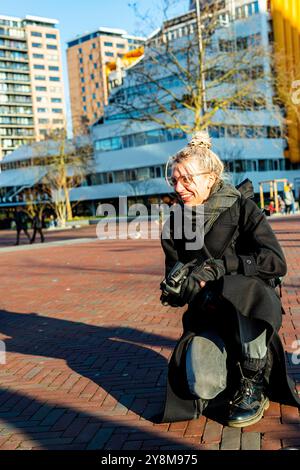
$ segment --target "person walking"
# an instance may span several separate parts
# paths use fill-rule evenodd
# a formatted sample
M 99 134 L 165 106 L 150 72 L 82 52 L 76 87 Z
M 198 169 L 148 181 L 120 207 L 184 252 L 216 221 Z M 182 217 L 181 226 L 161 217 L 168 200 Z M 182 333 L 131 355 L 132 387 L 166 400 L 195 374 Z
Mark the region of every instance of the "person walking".
M 30 242 L 30 236 L 27 230 L 27 217 L 26 215 L 20 206 L 17 206 L 16 210 L 15 211 L 14 217 L 16 228 L 17 236 L 16 240 L 15 245 L 19 245 L 21 230 L 22 232 L 22 229 Z
M 295 213 L 295 200 L 293 192 L 293 185 L 290 183 L 288 183 L 288 184 L 284 186 L 284 199 L 286 210 L 286 214 Z
M 42 244 L 44 241 L 44 235 L 42 231 L 42 219 L 39 214 L 39 212 L 37 212 L 34 215 L 33 219 L 32 217 L 32 223 L 33 233 L 30 242 L 31 244 L 34 243 L 37 231 L 39 233 L 41 242 Z
M 183 333 L 174 350 L 169 364 L 166 399 L 160 422 L 182 421 L 199 417 L 207 409 L 217 409 L 228 426 L 235 427 L 249 426 L 259 421 L 269 406 L 269 399 L 300 406 L 294 383 L 287 373 L 284 350 L 278 332 L 282 322 L 282 307 L 280 297 L 276 287 L 278 278 L 286 274 L 287 268 L 285 257 L 272 229 L 263 213 L 251 199 L 254 195 L 252 183 L 248 180 L 237 188 L 225 182 L 223 174 L 224 167 L 222 161 L 212 150 L 208 132 L 198 132 L 189 143 L 170 160 L 172 173 L 168 181 L 180 198 L 180 202 L 165 223 L 161 241 L 165 257 L 165 278 L 161 284 L 161 304 L 170 307 L 188 306 L 183 316 Z M 203 236 L 201 246 L 195 245 L 189 234 L 197 234 L 198 227 Z M 192 223 L 193 230 L 186 234 L 185 218 Z

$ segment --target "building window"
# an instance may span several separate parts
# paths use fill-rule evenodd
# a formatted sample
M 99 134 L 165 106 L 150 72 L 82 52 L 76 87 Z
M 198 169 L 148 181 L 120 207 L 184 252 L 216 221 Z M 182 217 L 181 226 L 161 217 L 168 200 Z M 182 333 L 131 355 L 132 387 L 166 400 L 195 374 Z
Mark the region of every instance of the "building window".
M 93 60 L 93 55 L 91 53 L 89 56 L 89 60 Z
M 110 57 L 114 57 L 114 54 L 111 52 L 105 52 L 105 56 Z
M 37 48 L 42 48 L 42 44 L 40 43 L 32 43 L 32 47 Z
M 38 102 L 48 102 L 48 101 L 47 97 L 43 96 L 44 97 L 37 97 L 36 100 Z
M 47 91 L 47 87 L 37 86 L 35 88 L 36 91 L 45 92 Z
M 62 114 L 63 112 L 63 110 L 59 108 L 52 108 L 52 112 L 55 113 Z
M 80 81 L 81 79 L 81 83 L 84 83 L 85 81 L 84 77 L 81 77 Z
M 42 37 L 42 33 L 35 31 L 31 31 L 31 36 L 38 37 Z
M 120 48 L 124 49 L 125 47 L 125 45 L 120 43 L 115 45 L 119 48 Z
M 96 81 L 95 85 L 98 90 L 99 87 L 99 83 L 97 82 Z
M 50 66 L 48 67 L 50 71 L 59 71 L 59 67 L 57 66 Z
M 47 108 L 37 108 L 37 112 L 40 113 L 46 113 L 48 111 Z
M 84 104 L 83 109 L 83 111 L 86 112 L 87 110 L 87 108 Z
M 34 64 L 33 68 L 35 69 L 44 70 L 45 68 L 45 66 L 40 64 Z
M 111 42 L 104 42 L 104 46 L 108 47 L 112 47 L 113 45 L 113 43 Z
M 53 124 L 62 124 L 65 122 L 61 119 L 53 119 Z
M 80 67 L 80 73 L 83 74 L 84 72 L 84 71 L 83 67 Z
M 81 89 L 82 93 L 85 93 L 85 88 L 84 85 Z
M 46 36 L 46 38 L 51 39 L 57 39 L 57 36 L 54 34 L 47 33 Z
M 39 54 L 35 53 L 34 55 L 33 53 L 33 58 L 40 59 L 44 59 L 44 55 L 43 54 Z
M 95 77 L 94 74 L 91 74 L 90 77 L 92 81 Z
M 94 92 L 92 95 L 92 99 L 96 99 L 96 94 Z
M 47 49 L 56 50 L 59 48 L 55 45 L 47 44 Z
M 54 103 L 61 103 L 62 101 L 62 99 L 60 98 L 51 98 L 51 102 Z
M 268 171 L 268 162 L 267 160 L 259 159 L 258 162 L 258 171 Z
M 45 78 L 47 77 L 43 76 L 38 75 L 38 76 L 33 77 L 36 79 L 34 80 L 44 81 L 47 79 Z
M 97 69 L 98 66 L 97 63 L 94 63 L 94 69 Z
M 50 90 L 50 92 L 58 93 L 62 92 L 62 88 L 60 87 L 52 87 L 51 85 Z
M 82 98 L 83 103 L 84 102 L 86 102 L 86 97 L 84 95 Z
M 58 55 L 54 54 L 56 55 L 47 55 L 47 59 L 50 61 L 58 61 L 59 58 Z
M 42 119 L 38 119 L 38 123 L 41 124 L 48 124 L 49 123 L 49 119 L 45 118 L 40 118 Z
M 79 54 L 83 53 L 82 52 L 82 49 L 80 47 L 78 50 Z
M 93 49 L 96 49 L 96 44 L 94 42 L 92 45 Z
M 50 81 L 60 81 L 60 78 L 59 77 L 55 77 L 51 76 L 49 77 Z

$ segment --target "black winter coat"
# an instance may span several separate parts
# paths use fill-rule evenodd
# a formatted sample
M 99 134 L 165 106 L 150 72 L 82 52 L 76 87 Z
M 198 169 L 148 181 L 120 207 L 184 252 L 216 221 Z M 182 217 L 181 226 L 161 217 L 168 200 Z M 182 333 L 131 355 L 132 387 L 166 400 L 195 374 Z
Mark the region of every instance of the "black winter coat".
M 240 314 L 266 322 L 268 332 L 270 357 L 267 368 L 269 383 L 268 395 L 272 400 L 299 406 L 300 401 L 295 389 L 295 384 L 287 374 L 284 349 L 277 333 L 281 325 L 283 312 L 279 295 L 272 286 L 275 278 L 284 276 L 287 271 L 285 258 L 277 239 L 265 216 L 253 201 L 242 196 L 233 206 L 222 213 L 204 238 L 204 247 L 198 251 L 184 249 L 186 240 L 175 240 L 171 214 L 171 231 L 169 239 L 162 239 L 162 246 L 165 254 L 166 276 L 177 260 L 186 263 L 196 257 L 203 261 L 209 257 L 217 259 L 223 259 L 226 267 L 226 275 L 218 281 L 208 283 L 206 288 L 218 293 L 218 297 L 224 306 L 224 316 L 230 307 Z M 183 334 L 176 346 L 170 361 L 169 367 L 167 393 L 163 421 L 175 421 L 196 418 L 198 406 L 197 400 L 191 397 L 186 387 L 185 364 L 185 352 L 189 342 L 197 331 L 197 307 L 190 305 L 183 318 Z

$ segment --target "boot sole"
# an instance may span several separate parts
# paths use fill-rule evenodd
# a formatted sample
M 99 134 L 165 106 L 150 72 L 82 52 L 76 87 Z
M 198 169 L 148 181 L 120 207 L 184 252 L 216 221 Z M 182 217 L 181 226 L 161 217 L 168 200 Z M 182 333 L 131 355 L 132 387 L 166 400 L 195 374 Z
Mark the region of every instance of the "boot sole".
M 264 411 L 268 409 L 270 404 L 269 399 L 266 397 L 264 402 L 259 413 L 250 419 L 249 420 L 239 421 L 228 421 L 227 424 L 230 427 L 234 427 L 238 428 L 245 427 L 252 425 L 256 423 L 262 419 L 264 412 Z

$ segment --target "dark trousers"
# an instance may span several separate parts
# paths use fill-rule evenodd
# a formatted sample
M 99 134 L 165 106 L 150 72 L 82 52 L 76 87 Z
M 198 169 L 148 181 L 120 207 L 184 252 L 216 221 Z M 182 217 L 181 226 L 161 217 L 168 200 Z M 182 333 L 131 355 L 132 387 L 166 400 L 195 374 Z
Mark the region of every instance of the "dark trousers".
M 23 227 L 19 228 L 17 228 L 17 234 L 16 245 L 19 245 L 20 238 L 20 234 L 22 230 L 23 230 L 26 235 L 28 239 L 29 240 L 30 240 L 30 236 L 27 230 L 27 228 Z
M 33 230 L 33 234 L 31 239 L 31 243 L 33 243 L 35 241 L 36 233 L 38 232 L 40 234 L 40 238 L 42 243 L 44 242 L 44 236 L 42 230 L 42 228 L 36 228 L 36 226 Z

